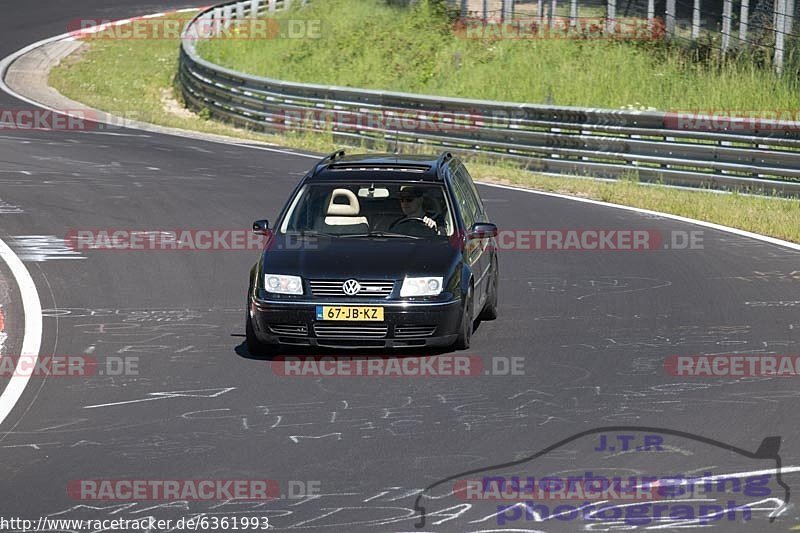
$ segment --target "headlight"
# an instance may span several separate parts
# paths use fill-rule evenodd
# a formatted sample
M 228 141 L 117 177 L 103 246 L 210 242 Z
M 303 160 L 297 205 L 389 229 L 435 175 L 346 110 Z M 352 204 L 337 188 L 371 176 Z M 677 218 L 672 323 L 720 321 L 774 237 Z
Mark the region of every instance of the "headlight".
M 290 294 L 303 295 L 302 281 L 300 277 L 296 276 L 292 276 L 272 274 L 265 274 L 265 288 L 268 292 L 280 294 Z
M 434 296 L 439 295 L 442 291 L 443 277 L 414 277 L 416 278 L 405 277 L 400 294 L 401 297 L 421 296 Z

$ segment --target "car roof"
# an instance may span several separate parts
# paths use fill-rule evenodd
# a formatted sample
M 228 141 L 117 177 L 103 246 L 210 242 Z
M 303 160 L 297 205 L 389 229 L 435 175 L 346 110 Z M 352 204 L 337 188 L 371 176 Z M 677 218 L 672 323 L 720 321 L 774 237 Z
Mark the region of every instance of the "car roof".
M 442 171 L 454 158 L 448 151 L 437 156 L 427 155 L 380 154 L 362 154 L 346 155 L 342 150 L 328 155 L 319 162 L 306 178 L 309 181 L 358 181 L 368 179 L 379 179 L 383 181 L 413 181 L 442 182 L 444 175 Z

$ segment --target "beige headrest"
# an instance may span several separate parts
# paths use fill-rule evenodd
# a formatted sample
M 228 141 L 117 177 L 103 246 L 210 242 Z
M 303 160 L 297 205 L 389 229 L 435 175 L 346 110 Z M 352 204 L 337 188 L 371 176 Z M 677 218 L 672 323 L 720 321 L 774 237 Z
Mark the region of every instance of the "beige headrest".
M 360 211 L 360 205 L 357 197 L 351 190 L 338 188 L 340 189 L 334 189 L 331 197 L 327 211 L 327 216 L 358 216 Z M 348 201 L 347 205 L 334 203 L 338 197 L 346 197 Z

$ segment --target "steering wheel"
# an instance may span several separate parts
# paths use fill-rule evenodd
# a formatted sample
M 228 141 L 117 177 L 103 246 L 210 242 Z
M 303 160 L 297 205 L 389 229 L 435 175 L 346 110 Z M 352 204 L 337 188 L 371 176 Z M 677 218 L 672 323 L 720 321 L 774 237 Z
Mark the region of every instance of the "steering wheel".
M 428 227 L 428 226 L 424 219 L 420 217 L 404 217 L 394 222 L 389 226 L 388 230 L 392 231 L 404 225 L 411 224 L 415 224 L 411 227 L 417 228 L 417 225 L 421 225 L 429 233 L 433 232 L 433 233 L 437 232 L 437 229 Z M 411 235 L 415 235 L 415 233 L 411 233 Z

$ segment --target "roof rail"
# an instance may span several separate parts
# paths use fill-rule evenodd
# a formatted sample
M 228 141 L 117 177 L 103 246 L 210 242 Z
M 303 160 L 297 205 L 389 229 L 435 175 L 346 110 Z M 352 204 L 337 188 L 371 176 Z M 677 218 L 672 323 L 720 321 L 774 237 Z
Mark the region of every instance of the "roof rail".
M 440 166 L 450 160 L 453 156 L 451 152 L 445 151 L 440 154 L 437 158 L 437 165 Z
M 315 167 L 313 174 L 317 174 L 321 170 L 329 163 L 334 162 L 335 160 L 345 156 L 345 150 L 341 149 L 331 153 L 326 156 L 319 161 Z
M 444 165 L 453 158 L 452 153 L 448 151 L 444 151 L 437 157 L 436 162 L 436 170 L 437 176 L 441 179 L 442 175 L 441 173 Z

